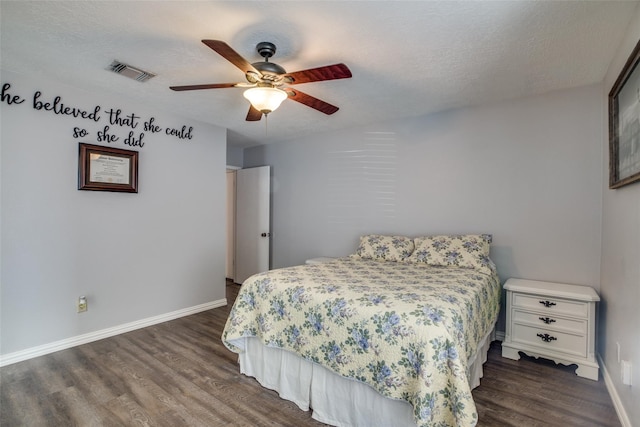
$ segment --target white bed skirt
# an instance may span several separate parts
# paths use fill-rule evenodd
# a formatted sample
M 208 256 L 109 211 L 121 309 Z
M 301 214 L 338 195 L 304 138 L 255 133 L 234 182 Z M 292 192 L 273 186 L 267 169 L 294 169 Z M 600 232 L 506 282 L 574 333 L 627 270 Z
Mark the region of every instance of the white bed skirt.
M 354 380 L 342 377 L 323 367 L 282 349 L 264 346 L 257 338 L 249 337 L 239 341 L 234 341 L 235 345 L 246 350 L 239 354 L 240 372 L 257 379 L 262 386 L 277 391 L 282 398 L 293 402 L 304 411 L 313 410 L 312 417 L 317 420 L 326 424 L 343 427 L 408 426 L 416 426 L 411 405 L 404 401 L 391 399 L 383 396 L 368 385 Z M 471 388 L 478 387 L 483 374 L 482 365 L 486 362 L 488 350 L 495 336 L 494 330 L 480 342 L 479 351 L 470 360 Z

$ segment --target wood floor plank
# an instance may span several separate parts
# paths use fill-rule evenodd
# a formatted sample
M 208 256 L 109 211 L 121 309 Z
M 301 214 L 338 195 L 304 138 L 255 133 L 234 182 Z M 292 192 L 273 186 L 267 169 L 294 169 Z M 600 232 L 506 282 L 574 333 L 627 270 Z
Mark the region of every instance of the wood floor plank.
M 189 410 L 176 399 L 173 394 L 166 390 L 167 382 L 164 374 L 172 370 L 150 354 L 140 350 L 138 346 L 130 342 L 129 337 L 125 333 L 119 343 L 118 362 L 116 366 L 111 368 L 116 375 L 127 375 L 131 377 L 129 395 L 151 414 L 162 414 L 162 420 L 173 419 L 173 424 L 182 425 L 204 425 L 205 422 L 192 415 Z M 112 360 L 116 359 L 112 355 Z
M 137 402 L 128 395 L 124 394 L 110 401 L 105 405 L 107 409 L 111 411 L 116 419 L 124 425 L 129 426 L 134 425 L 138 426 L 151 427 L 159 426 L 163 425 L 155 422 L 145 409 L 141 407 Z
M 32 391 L 32 387 L 30 383 L 30 378 L 24 377 L 18 381 L 2 381 L 0 384 L 1 393 L 0 404 L 0 425 L 5 426 L 18 426 L 22 425 L 29 426 L 41 426 L 46 425 L 46 414 L 36 396 Z
M 67 412 L 72 423 L 67 425 L 90 426 L 117 427 L 123 424 L 118 422 L 106 408 L 101 405 L 95 405 L 91 402 L 91 398 L 87 396 L 75 387 L 70 387 L 57 393 L 58 404 Z
M 221 336 L 230 309 L 229 305 L 4 367 L 0 369 L 0 426 L 172 426 L 267 426 L 316 427 L 325 425 L 312 419 L 310 412 L 302 411 L 293 403 L 280 399 L 277 392 L 263 388 L 255 379 L 240 374 L 236 356 L 221 343 Z M 481 383 L 473 392 L 479 416 L 478 427 L 526 427 L 581 426 L 616 427 L 620 425 L 603 381 L 592 381 L 577 377 L 574 372 L 575 367 L 563 367 L 547 361 L 524 357 L 518 361 L 502 358 L 500 342 L 493 342 Z M 237 296 L 239 285 L 228 283 L 227 298 L 231 304 Z

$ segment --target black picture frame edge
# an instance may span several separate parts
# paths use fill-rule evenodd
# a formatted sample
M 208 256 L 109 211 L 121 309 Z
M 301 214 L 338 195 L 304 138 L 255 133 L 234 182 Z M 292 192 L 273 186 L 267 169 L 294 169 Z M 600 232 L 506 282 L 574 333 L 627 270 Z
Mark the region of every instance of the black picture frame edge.
M 619 111 L 617 97 L 622 90 L 629 77 L 640 63 L 640 39 L 636 45 L 626 62 L 621 72 L 608 95 L 609 119 L 609 189 L 617 189 L 630 184 L 640 181 L 640 171 L 630 176 L 620 180 L 618 168 L 619 160 L 619 137 L 618 133 L 619 115 Z

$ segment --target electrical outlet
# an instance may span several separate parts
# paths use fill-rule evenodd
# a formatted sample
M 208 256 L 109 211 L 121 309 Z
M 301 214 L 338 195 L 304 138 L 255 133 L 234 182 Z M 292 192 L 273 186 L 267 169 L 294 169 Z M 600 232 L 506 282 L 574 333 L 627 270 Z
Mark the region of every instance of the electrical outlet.
M 86 312 L 88 309 L 87 298 L 84 296 L 80 296 L 78 299 L 77 308 L 77 312 L 79 313 Z

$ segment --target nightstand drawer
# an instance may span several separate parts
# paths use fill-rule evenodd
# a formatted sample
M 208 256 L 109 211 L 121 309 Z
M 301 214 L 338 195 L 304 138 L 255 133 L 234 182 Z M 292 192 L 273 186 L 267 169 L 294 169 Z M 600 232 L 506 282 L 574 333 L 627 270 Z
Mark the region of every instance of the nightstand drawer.
M 587 337 L 584 335 L 577 335 L 546 329 L 519 324 L 514 323 L 512 331 L 512 341 L 521 343 L 545 349 L 548 349 L 576 356 L 583 357 L 587 357 Z
M 514 323 L 525 324 L 529 326 L 550 330 L 570 333 L 582 335 L 586 335 L 588 331 L 588 325 L 586 320 L 564 318 L 547 313 L 543 314 L 534 312 L 525 311 L 514 309 L 512 313 L 512 318 Z
M 543 313 L 555 313 L 580 317 L 587 318 L 589 313 L 589 304 L 585 302 L 552 298 L 541 296 L 513 293 L 513 306 L 531 309 Z

